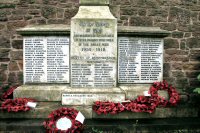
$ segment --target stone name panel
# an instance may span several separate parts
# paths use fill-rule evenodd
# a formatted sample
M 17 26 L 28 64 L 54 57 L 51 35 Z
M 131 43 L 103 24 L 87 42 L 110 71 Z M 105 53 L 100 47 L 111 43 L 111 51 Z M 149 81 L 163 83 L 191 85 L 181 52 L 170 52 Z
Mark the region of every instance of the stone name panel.
M 71 52 L 71 86 L 74 87 L 111 87 L 116 86 L 117 64 L 117 42 L 116 25 L 116 20 L 92 20 L 74 19 L 72 25 L 71 37 L 72 41 Z
M 24 37 L 24 83 L 69 83 L 69 37 L 55 37 L 51 36 L 53 37 Z
M 147 38 L 127 37 L 119 37 L 118 40 L 118 82 L 121 83 L 152 83 L 156 81 L 162 81 L 163 73 L 163 39 L 159 38 Z

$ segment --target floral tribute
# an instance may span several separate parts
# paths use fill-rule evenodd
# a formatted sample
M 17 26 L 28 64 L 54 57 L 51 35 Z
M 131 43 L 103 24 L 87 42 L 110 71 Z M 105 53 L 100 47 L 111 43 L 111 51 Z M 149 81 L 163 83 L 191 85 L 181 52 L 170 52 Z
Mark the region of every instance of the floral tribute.
M 13 91 L 19 86 L 10 86 L 12 87 L 7 86 L 5 87 L 0 87 L 1 90 L 2 88 L 2 90 L 6 88 L 8 88 L 8 90 L 2 94 L 4 95 L 1 96 L 1 100 L 10 99 L 12 98 Z
M 0 97 L 2 102 L 2 103 L 0 107 L 1 110 L 9 112 L 18 112 L 23 111 L 25 112 L 30 110 L 31 108 L 27 106 L 26 106 L 28 102 L 35 102 L 36 100 L 28 98 L 20 98 L 12 99 L 13 97 L 13 91 L 19 86 L 3 86 L 5 87 L 0 87 L 0 89 L 3 89 L 1 90 L 7 89 L 7 91 L 3 93 L 4 94 Z
M 17 98 L 13 100 L 11 99 L 7 99 L 4 101 L 3 102 L 1 106 L 2 111 L 3 110 L 7 110 L 9 112 L 16 112 L 23 111 L 25 112 L 30 110 L 31 108 L 25 105 L 29 102 L 35 102 L 35 101 L 34 99 L 24 98 Z
M 108 113 L 112 114 L 116 114 L 124 111 L 139 112 L 144 112 L 153 113 L 158 106 L 162 107 L 175 106 L 176 106 L 179 101 L 180 101 L 180 97 L 178 93 L 175 88 L 170 85 L 165 81 L 162 82 L 154 82 L 152 86 L 150 88 L 148 92 L 148 93 L 152 95 L 148 97 L 144 96 L 139 96 L 134 100 L 129 100 L 126 102 L 118 103 L 110 102 L 96 101 L 93 106 L 93 110 L 98 114 L 108 114 Z M 168 92 L 169 98 L 168 100 L 158 94 L 158 90 L 164 90 Z
M 63 108 L 65 107 L 58 109 L 50 113 L 48 117 L 48 120 L 44 121 L 43 124 L 46 129 L 46 131 L 49 133 L 53 133 L 51 132 L 56 133 L 82 133 L 83 131 L 83 127 L 84 127 L 82 123 L 76 120 L 75 120 L 78 113 L 78 111 L 72 108 Z M 72 125 L 69 129 L 65 131 L 61 130 L 56 127 L 56 123 L 60 118 L 64 118 L 62 117 L 66 117 L 71 120 L 72 124 Z

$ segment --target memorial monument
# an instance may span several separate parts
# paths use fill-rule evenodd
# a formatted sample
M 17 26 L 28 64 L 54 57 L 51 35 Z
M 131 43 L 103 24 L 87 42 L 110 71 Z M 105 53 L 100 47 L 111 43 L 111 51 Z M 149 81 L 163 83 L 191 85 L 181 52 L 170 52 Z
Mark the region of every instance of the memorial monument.
M 45 25 L 29 26 L 18 30 L 18 33 L 24 36 L 24 84 L 16 89 L 14 93 L 14 97 L 29 97 L 34 98 L 40 101 L 58 102 L 64 105 L 89 105 L 92 113 L 91 105 L 97 100 L 106 101 L 121 102 L 128 98 L 133 98 L 144 93 L 143 91 L 148 90 L 151 82 L 162 81 L 163 73 L 163 38 L 169 34 L 168 32 L 155 27 L 117 27 L 117 19 L 110 13 L 109 6 L 109 0 L 103 0 L 99 1 L 95 0 L 80 0 L 80 5 L 78 13 L 71 19 L 71 27 L 66 25 Z

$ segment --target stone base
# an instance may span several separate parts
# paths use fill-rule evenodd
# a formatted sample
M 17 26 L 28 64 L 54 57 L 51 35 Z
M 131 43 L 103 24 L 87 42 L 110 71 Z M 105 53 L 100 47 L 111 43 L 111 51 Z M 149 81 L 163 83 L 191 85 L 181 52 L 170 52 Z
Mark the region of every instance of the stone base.
M 85 88 L 72 88 L 68 85 L 64 84 L 60 85 L 51 84 L 53 85 L 43 85 L 39 84 L 41 85 L 23 85 L 17 88 L 14 92 L 14 98 L 24 97 L 29 98 L 33 98 L 37 100 L 38 101 L 57 101 L 61 102 L 62 100 L 62 94 L 82 94 L 82 95 L 86 94 L 90 95 L 90 98 L 84 99 L 79 99 L 72 97 L 71 100 L 67 100 L 63 101 L 63 104 L 66 105 L 92 105 L 94 101 L 100 100 L 103 101 L 112 101 L 117 102 L 126 100 L 125 99 L 125 92 L 119 88 L 103 88 L 99 89 Z
M 87 119 L 143 119 L 162 118 L 169 118 L 176 117 L 174 118 L 189 117 L 198 117 L 198 109 L 197 107 L 187 106 L 180 106 L 168 108 L 157 108 L 152 114 L 146 113 L 135 113 L 128 111 L 127 111 L 113 115 L 109 114 L 105 115 L 104 114 L 100 115 L 96 114 L 97 113 L 92 110 L 92 106 L 91 105 L 87 106 L 62 106 L 61 103 L 62 102 L 38 102 L 38 104 L 35 109 L 33 109 L 27 112 L 19 112 L 16 114 L 15 112 L 11 112 L 9 113 L 5 111 L 0 111 L 0 119 L 16 119 L 14 118 L 21 119 L 46 119 L 51 112 L 62 107 L 66 107 L 74 108 L 77 110 L 82 112 L 82 113 L 86 118 Z

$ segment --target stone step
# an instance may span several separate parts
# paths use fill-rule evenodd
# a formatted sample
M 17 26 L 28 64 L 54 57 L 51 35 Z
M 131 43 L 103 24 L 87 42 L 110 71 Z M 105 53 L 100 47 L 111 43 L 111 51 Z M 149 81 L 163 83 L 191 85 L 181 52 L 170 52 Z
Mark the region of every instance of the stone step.
M 15 113 L 11 112 L 9 113 L 5 111 L 0 111 L 0 118 L 3 119 L 9 119 L 20 118 L 24 119 L 39 118 L 47 118 L 48 116 L 52 111 L 62 107 L 71 107 L 76 109 L 82 112 L 83 115 L 88 119 L 143 119 L 158 118 L 162 118 L 177 117 L 175 118 L 184 117 L 198 117 L 198 108 L 190 106 L 180 106 L 168 108 L 157 108 L 155 112 L 151 114 L 147 113 L 135 113 L 126 111 L 115 115 L 109 115 L 111 114 L 103 115 L 98 115 L 92 110 L 92 106 L 65 106 L 61 105 L 61 102 L 38 102 L 38 104 L 36 108 L 31 110 L 27 112 L 21 112 Z
M 200 132 L 200 118 L 196 117 L 197 118 L 181 118 L 149 119 L 140 119 L 120 120 L 108 120 L 100 119 L 102 120 L 92 119 L 86 119 L 84 125 L 85 123 L 85 126 L 84 133 L 98 133 L 102 132 L 107 133 L 105 132 L 118 133 L 133 133 L 138 132 L 143 133 L 154 132 L 161 133 L 165 132 L 176 133 L 174 132 L 183 133 L 193 132 L 197 133 Z M 13 133 L 32 132 L 42 133 L 46 132 L 42 124 L 45 119 L 1 119 L 0 124 L 0 132 L 10 132 L 12 131 Z
M 100 88 L 102 89 L 94 88 L 72 88 L 67 84 L 59 84 L 61 85 L 55 84 L 45 84 L 41 85 L 24 85 L 20 86 L 15 90 L 13 94 L 14 98 L 23 98 L 23 97 L 36 99 L 38 101 L 62 101 L 62 94 L 75 94 L 88 95 L 90 96 L 86 98 L 80 97 L 72 97 L 73 100 L 69 100 L 65 102 L 65 104 L 70 105 L 92 105 L 94 101 L 100 100 L 103 101 L 115 101 L 113 102 L 124 101 L 125 99 L 125 92 L 118 87 L 110 88 Z M 85 102 L 82 101 L 86 100 L 85 101 Z

